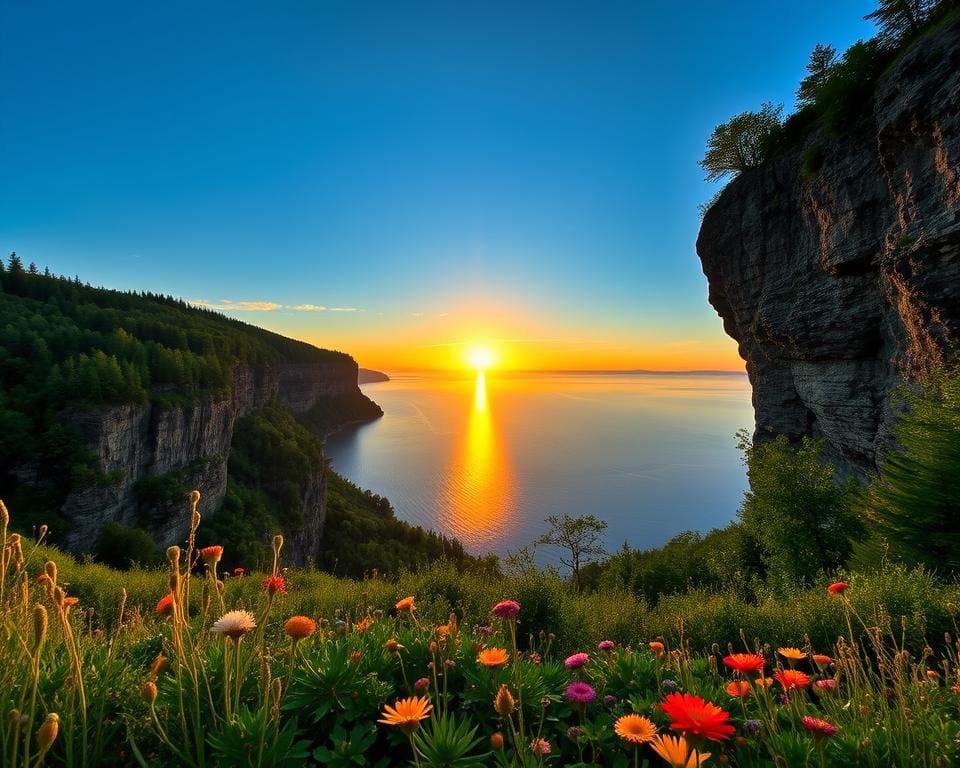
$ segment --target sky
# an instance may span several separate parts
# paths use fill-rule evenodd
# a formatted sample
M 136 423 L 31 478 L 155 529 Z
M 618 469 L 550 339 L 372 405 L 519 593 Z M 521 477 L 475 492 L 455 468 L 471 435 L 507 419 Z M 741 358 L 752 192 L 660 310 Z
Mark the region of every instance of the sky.
M 169 293 L 311 343 L 348 352 L 363 366 L 392 371 L 460 367 L 471 348 L 488 347 L 497 367 L 524 369 L 742 369 L 742 362 L 711 306 L 694 244 L 700 220 L 697 206 L 715 193 L 697 164 L 713 126 L 764 101 L 784 102 L 788 113 L 811 49 L 818 41 L 843 48 L 874 31 L 862 17 L 876 5 L 872 0 L 833 0 L 658 3 L 640 2 L 253 2 L 77 3 L 0 1 L 0 249 L 99 286 Z

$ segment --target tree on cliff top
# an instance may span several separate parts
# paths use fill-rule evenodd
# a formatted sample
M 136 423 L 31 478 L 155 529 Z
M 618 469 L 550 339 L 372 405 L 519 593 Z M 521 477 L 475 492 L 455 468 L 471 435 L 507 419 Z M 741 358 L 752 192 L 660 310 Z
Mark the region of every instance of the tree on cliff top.
M 780 135 L 782 124 L 781 117 L 783 106 L 766 101 L 758 112 L 746 112 L 736 115 L 727 122 L 716 127 L 708 140 L 706 154 L 699 164 L 707 173 L 706 181 L 716 181 L 732 174 L 737 174 L 759 165 L 768 158 L 776 138 Z
M 868 14 L 864 18 L 875 22 L 879 28 L 879 36 L 885 44 L 895 45 L 906 38 L 918 33 L 924 23 L 938 6 L 948 4 L 940 0 L 892 0 L 880 0 L 877 9 Z
M 815 103 L 818 93 L 829 79 L 837 64 L 837 50 L 832 46 L 818 43 L 813 50 L 809 62 L 806 66 L 808 74 L 801 82 L 796 94 L 798 106 L 803 107 Z

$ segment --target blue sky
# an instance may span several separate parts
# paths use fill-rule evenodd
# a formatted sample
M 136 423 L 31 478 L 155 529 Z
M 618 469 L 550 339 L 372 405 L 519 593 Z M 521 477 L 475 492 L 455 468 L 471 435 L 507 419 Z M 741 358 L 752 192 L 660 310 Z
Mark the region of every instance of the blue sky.
M 99 285 L 160 291 L 227 307 L 237 317 L 355 354 L 362 364 L 416 368 L 420 350 L 478 340 L 504 344 L 515 338 L 514 362 L 551 359 L 544 348 L 582 357 L 582 368 L 688 358 L 690 367 L 736 359 L 710 306 L 695 249 L 699 204 L 713 194 L 697 164 L 713 125 L 769 99 L 792 107 L 794 92 L 814 43 L 832 43 L 840 50 L 873 30 L 862 18 L 874 2 L 554 3 L 3 3 L 0 13 L 0 248 Z

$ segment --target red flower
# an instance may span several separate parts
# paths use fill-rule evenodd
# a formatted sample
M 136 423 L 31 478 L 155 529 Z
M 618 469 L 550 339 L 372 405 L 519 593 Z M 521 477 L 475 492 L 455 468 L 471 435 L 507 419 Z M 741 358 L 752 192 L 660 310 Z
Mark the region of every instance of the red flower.
M 201 549 L 199 553 L 204 562 L 208 564 L 215 564 L 221 559 L 223 552 L 223 547 L 219 545 L 211 545 Z
M 278 593 L 285 593 L 287 592 L 285 579 L 281 576 L 274 575 L 267 577 L 264 581 L 264 588 L 268 595 L 273 596 Z
M 742 680 L 737 681 L 731 681 L 726 686 L 726 691 L 731 697 L 740 698 L 744 698 L 750 694 L 751 687 L 749 682 Z
M 167 613 L 171 613 L 173 608 L 173 593 L 169 593 L 159 601 L 156 606 L 156 613 L 159 615 L 163 615 Z
M 785 690 L 802 689 L 810 686 L 810 680 L 809 676 L 802 672 L 796 670 L 788 669 L 775 672 L 774 676 L 778 682 L 782 685 Z
M 738 653 L 727 656 L 723 660 L 725 665 L 739 672 L 750 672 L 754 671 L 759 672 L 763 670 L 766 662 L 764 657 L 760 655 L 743 653 Z
M 842 594 L 851 586 L 847 583 L 842 581 L 837 582 L 833 583 L 828 587 L 828 592 L 832 594 Z
M 242 567 L 235 567 L 233 570 L 233 575 L 237 577 L 242 577 L 245 573 L 245 569 Z
M 660 705 L 665 714 L 672 720 L 671 727 L 688 735 L 716 741 L 724 741 L 736 730 L 728 721 L 730 715 L 719 707 L 697 696 L 686 693 L 674 693 L 667 696 Z

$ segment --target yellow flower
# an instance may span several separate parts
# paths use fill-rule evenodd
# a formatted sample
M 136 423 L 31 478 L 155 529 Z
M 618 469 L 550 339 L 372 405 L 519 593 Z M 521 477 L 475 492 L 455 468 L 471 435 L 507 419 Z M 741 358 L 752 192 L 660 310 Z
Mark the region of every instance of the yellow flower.
M 636 714 L 627 714 L 618 718 L 614 725 L 615 733 L 630 744 L 643 744 L 652 741 L 657 732 L 656 726 L 646 717 Z
M 792 647 L 778 648 L 778 653 L 785 658 L 791 660 L 801 660 L 806 658 L 807 654 L 799 649 Z
M 396 701 L 394 706 L 387 705 L 384 707 L 383 718 L 377 721 L 392 726 L 398 726 L 406 733 L 411 733 L 417 729 L 420 721 L 427 718 L 433 708 L 427 697 L 410 697 Z
M 508 651 L 501 648 L 494 647 L 482 650 L 478 655 L 478 662 L 482 665 L 488 668 L 497 668 L 505 665 L 509 660 L 510 656 Z
M 688 745 L 683 737 L 676 737 L 669 735 L 658 735 L 652 740 L 651 745 L 654 751 L 661 757 L 673 768 L 697 768 L 705 762 L 710 757 L 711 753 L 698 753 Z

